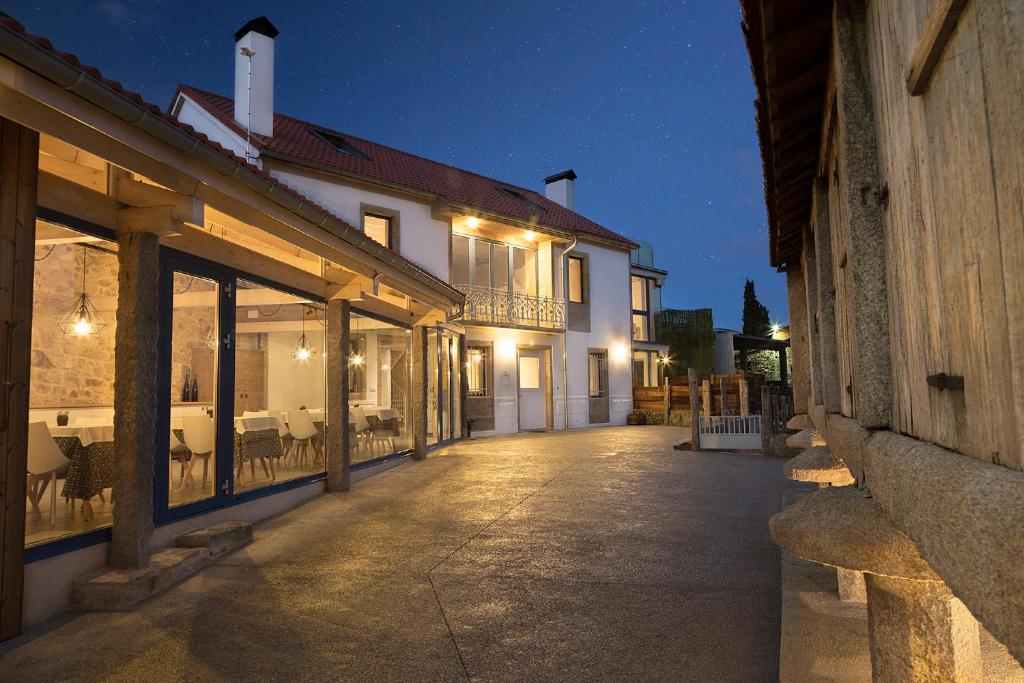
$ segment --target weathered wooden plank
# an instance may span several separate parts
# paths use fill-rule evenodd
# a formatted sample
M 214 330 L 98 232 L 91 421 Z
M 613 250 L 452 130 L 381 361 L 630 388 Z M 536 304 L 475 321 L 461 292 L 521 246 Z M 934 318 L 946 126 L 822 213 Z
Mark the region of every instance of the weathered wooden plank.
M 960 16 L 967 4 L 967 0 L 941 0 L 931 12 L 912 55 L 908 66 L 906 80 L 909 93 L 914 96 L 922 95 L 926 90 L 946 46 L 957 25 Z
M 977 35 L 980 45 L 981 69 L 985 85 L 985 109 L 991 148 L 993 184 L 996 204 L 993 216 L 998 232 L 999 259 L 1002 265 L 1008 354 L 1002 361 L 989 364 L 990 372 L 1003 374 L 1009 381 L 1008 393 L 999 397 L 1002 409 L 1009 409 L 1000 425 L 1007 443 L 1017 451 L 1005 450 L 998 457 L 1002 464 L 1024 470 L 1024 328 L 1024 238 L 1024 203 L 1021 198 L 1024 181 L 1024 103 L 1024 4 L 1016 0 L 994 0 L 976 4 Z
M 27 464 L 27 431 L 28 422 L 34 241 L 39 134 L 7 120 L 0 120 L 0 251 L 9 252 L 9 267 L 0 268 L 0 457 L 0 515 L 0 640 L 20 633 L 22 621 L 25 494 L 25 475 Z

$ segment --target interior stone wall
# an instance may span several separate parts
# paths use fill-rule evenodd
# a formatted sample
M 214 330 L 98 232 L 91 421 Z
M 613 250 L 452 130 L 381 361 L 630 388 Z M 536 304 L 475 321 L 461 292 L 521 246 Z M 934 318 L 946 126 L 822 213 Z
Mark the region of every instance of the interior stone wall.
M 99 315 L 107 325 L 96 334 L 84 336 L 65 335 L 59 326 L 61 319 L 70 309 L 81 291 L 84 246 L 78 244 L 58 244 L 36 247 L 33 293 L 32 358 L 30 389 L 30 407 L 35 408 L 113 406 L 114 359 L 118 265 L 116 254 L 88 248 L 86 291 L 100 309 Z

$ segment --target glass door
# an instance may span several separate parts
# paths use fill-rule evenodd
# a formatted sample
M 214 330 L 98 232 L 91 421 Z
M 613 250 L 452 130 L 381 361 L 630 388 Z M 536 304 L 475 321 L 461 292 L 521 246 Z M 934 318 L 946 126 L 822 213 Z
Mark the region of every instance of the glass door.
M 451 340 L 447 333 L 442 333 L 438 335 L 440 343 L 439 347 L 440 375 L 440 393 L 439 397 L 441 421 L 441 435 L 443 442 L 452 438 L 451 421 L 451 357 L 450 344 Z
M 228 355 L 233 352 L 234 311 L 233 292 L 236 285 L 232 276 L 181 257 L 166 255 L 162 257 L 160 361 L 162 392 L 158 416 L 157 447 L 158 454 L 155 498 L 158 521 L 172 519 L 223 504 L 232 493 L 231 479 L 233 444 L 232 406 L 233 366 Z

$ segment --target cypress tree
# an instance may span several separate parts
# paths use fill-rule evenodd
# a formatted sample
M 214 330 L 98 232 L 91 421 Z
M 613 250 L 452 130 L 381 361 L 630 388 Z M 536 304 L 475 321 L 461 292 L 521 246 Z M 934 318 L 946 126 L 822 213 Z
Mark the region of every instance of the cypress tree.
M 743 326 L 742 333 L 746 335 L 765 336 L 770 335 L 770 322 L 768 309 L 758 301 L 755 290 L 754 281 L 747 279 L 744 286 L 743 303 Z

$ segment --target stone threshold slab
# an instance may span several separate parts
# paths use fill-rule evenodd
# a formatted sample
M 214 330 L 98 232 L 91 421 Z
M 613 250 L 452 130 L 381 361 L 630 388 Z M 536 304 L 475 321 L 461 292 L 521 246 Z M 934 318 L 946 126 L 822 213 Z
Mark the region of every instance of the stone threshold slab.
M 128 609 L 164 591 L 199 571 L 221 557 L 246 545 L 252 540 L 252 525 L 244 522 L 226 522 L 208 528 L 191 531 L 176 538 L 174 547 L 163 549 L 152 555 L 149 565 L 139 569 L 119 569 L 108 567 L 75 580 L 72 585 L 72 608 L 81 610 L 100 611 Z

